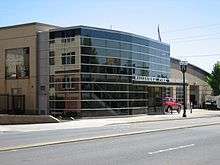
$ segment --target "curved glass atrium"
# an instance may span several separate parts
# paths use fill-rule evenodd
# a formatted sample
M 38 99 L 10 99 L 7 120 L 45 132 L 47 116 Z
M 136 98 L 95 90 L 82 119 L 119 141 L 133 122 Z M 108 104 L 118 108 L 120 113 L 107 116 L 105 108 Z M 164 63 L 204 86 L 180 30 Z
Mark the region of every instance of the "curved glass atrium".
M 170 72 L 170 46 L 164 43 L 144 37 L 128 33 L 117 31 L 95 28 L 80 26 L 60 29 L 50 31 L 50 39 L 49 43 L 50 47 L 49 59 L 50 63 L 50 88 L 49 92 L 50 98 L 50 113 L 54 114 L 65 113 L 72 113 L 76 112 L 86 116 L 101 115 L 110 115 L 127 114 L 146 113 L 151 105 L 151 98 L 161 98 L 164 93 L 165 88 L 159 84 L 165 84 L 169 82 Z

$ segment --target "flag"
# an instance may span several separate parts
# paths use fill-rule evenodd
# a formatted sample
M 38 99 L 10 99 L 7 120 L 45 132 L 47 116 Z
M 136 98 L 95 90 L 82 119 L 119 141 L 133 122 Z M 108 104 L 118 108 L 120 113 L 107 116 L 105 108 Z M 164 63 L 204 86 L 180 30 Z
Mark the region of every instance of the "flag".
M 158 32 L 158 39 L 161 43 L 161 37 L 160 33 L 159 24 L 158 25 L 158 30 L 157 28 Z

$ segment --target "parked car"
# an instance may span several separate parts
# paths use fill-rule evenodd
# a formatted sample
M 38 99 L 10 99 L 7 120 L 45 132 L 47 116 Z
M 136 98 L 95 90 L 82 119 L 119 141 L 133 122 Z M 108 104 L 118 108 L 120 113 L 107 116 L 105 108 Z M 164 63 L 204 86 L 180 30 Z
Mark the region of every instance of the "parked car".
M 216 100 L 206 100 L 205 103 L 205 108 L 208 109 L 213 110 L 217 109 L 217 105 Z
M 180 113 L 182 104 L 181 104 L 174 99 L 175 98 L 169 97 L 165 97 L 163 100 L 162 105 L 164 109 L 164 113 L 171 113 L 172 115 L 173 111 L 177 111 L 175 112 Z

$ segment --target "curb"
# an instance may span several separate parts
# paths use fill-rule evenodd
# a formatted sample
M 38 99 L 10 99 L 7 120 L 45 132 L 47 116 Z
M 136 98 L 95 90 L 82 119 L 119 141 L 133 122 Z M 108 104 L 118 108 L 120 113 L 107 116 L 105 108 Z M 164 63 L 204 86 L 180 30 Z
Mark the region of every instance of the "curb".
M 125 133 L 108 135 L 92 137 L 88 138 L 81 138 L 69 140 L 57 141 L 52 142 L 38 143 L 27 145 L 23 145 L 11 147 L 6 147 L 0 148 L 0 153 L 3 152 L 7 152 L 21 150 L 27 149 L 36 148 L 47 146 L 52 146 L 62 144 L 75 143 L 80 142 L 84 142 L 88 141 L 104 139 L 121 137 L 128 136 L 136 135 L 141 134 L 146 134 L 160 132 L 168 131 L 185 129 L 188 128 L 192 128 L 208 126 L 216 125 L 220 125 L 220 122 L 217 122 L 213 123 L 199 125 L 195 125 L 178 127 L 174 127 L 162 129 L 149 130 L 145 131 L 141 131 Z
M 188 117 L 184 118 L 175 118 L 171 119 L 173 118 L 169 119 L 171 118 L 166 119 L 162 119 L 150 120 L 136 121 L 121 122 L 111 123 L 113 124 L 107 124 L 110 125 L 123 124 L 136 123 L 140 123 L 151 122 L 166 121 L 181 120 L 197 119 L 200 118 L 209 118 L 220 117 L 220 115 L 210 115 L 208 116 L 204 116 L 192 117 L 186 118 Z

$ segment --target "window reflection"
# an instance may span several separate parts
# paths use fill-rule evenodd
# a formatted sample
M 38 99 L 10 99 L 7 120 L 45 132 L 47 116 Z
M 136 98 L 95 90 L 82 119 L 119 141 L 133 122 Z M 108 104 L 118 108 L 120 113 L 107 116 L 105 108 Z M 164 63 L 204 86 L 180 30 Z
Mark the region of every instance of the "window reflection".
M 7 49 L 6 52 L 6 58 L 5 71 L 5 75 L 6 79 L 19 79 L 28 78 L 29 76 L 29 51 L 30 53 L 29 47 L 24 47 L 26 48 L 21 48 Z
M 159 42 L 142 37 L 135 36 L 124 33 L 98 30 L 99 29 L 88 29 L 85 27 L 82 28 L 55 33 L 50 35 L 51 39 L 59 38 L 59 41 L 65 41 L 67 36 L 71 37 L 76 35 L 80 35 L 80 45 L 79 49 L 81 61 L 80 70 L 80 74 L 73 79 L 67 75 L 57 76 L 51 77 L 50 87 L 52 91 L 55 90 L 51 104 L 54 109 L 84 109 L 95 110 L 100 109 L 104 110 L 109 109 L 114 109 L 115 112 L 122 112 L 127 113 L 128 108 L 140 107 L 138 108 L 146 109 L 149 104 L 148 88 L 144 84 L 134 85 L 134 81 L 132 78 L 136 75 L 154 77 L 169 77 L 169 67 L 170 63 L 169 58 L 169 46 Z M 51 59 L 51 64 L 56 69 L 56 63 Z M 78 90 L 78 94 L 68 95 L 64 93 L 74 93 Z M 63 58 L 63 64 L 70 60 Z M 78 102 L 72 101 L 78 99 Z M 68 56 L 64 55 L 60 58 Z

